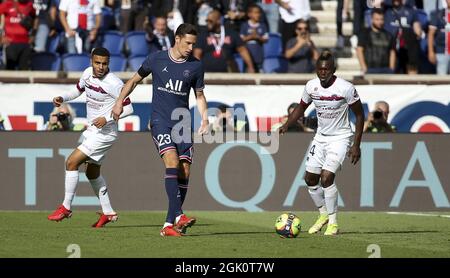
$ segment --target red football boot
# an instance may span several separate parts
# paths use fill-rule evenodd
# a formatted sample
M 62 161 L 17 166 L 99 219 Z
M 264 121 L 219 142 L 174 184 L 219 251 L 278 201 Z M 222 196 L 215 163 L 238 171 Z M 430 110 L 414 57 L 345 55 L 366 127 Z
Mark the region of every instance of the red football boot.
M 118 216 L 116 213 L 108 215 L 106 215 L 102 213 L 98 212 L 98 213 L 100 216 L 100 217 L 97 222 L 92 225 L 92 227 L 96 228 L 100 228 L 104 227 L 107 223 L 112 222 L 113 222 L 117 221 L 118 217 Z
M 188 228 L 194 225 L 196 221 L 196 219 L 192 217 L 188 217 L 184 214 L 182 214 L 175 226 L 178 231 L 182 234 L 185 234 L 187 229 Z
M 72 211 L 67 209 L 62 205 L 60 205 L 54 212 L 47 217 L 49 221 L 58 221 L 58 222 L 64 219 L 65 218 L 70 218 L 72 214 Z
M 177 237 L 182 236 L 173 226 L 167 226 L 160 231 L 160 235 L 164 237 L 169 236 L 173 236 Z

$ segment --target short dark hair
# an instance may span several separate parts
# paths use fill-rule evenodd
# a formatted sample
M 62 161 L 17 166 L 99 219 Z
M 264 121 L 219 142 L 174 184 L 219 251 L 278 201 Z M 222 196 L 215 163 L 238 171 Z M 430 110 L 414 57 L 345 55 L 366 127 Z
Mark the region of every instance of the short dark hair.
M 371 15 L 372 16 L 375 14 L 379 14 L 384 16 L 384 12 L 383 9 L 379 8 L 374 8 L 373 10 L 372 8 Z
M 322 61 L 328 61 L 333 63 L 334 68 L 336 68 L 337 64 L 335 60 L 335 58 L 333 54 L 330 50 L 324 50 L 320 55 L 317 61 L 317 63 L 321 62 Z
M 298 19 L 295 23 L 295 25 L 296 29 L 298 25 L 301 24 L 301 23 L 306 25 L 307 27 L 308 32 L 309 30 L 309 21 L 307 21 L 303 19 Z
M 191 35 L 197 36 L 198 33 L 196 27 L 193 25 L 188 23 L 184 23 L 180 25 L 179 26 L 176 31 L 175 36 L 179 36 L 182 37 L 188 34 Z
M 91 53 L 91 57 L 93 57 L 95 55 L 99 56 L 108 57 L 108 58 L 110 57 L 110 53 L 106 48 L 102 47 L 96 47 L 98 48 L 94 48 Z
M 250 4 L 247 8 L 247 13 L 251 11 L 251 10 L 255 8 L 259 10 L 260 11 L 262 11 L 262 9 L 260 8 L 261 7 L 255 4 Z

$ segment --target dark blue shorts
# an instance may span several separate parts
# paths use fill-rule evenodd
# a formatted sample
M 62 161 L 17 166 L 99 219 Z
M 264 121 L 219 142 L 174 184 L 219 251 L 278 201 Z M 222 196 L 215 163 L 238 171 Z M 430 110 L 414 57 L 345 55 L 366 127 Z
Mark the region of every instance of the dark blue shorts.
M 173 137 L 171 133 L 173 128 L 163 125 L 152 125 L 151 128 L 152 137 L 156 147 L 161 157 L 168 151 L 172 150 L 176 150 L 178 154 L 180 160 L 184 160 L 192 164 L 193 151 L 193 147 L 192 138 L 189 134 L 189 140 L 178 142 L 179 140 L 175 142 Z

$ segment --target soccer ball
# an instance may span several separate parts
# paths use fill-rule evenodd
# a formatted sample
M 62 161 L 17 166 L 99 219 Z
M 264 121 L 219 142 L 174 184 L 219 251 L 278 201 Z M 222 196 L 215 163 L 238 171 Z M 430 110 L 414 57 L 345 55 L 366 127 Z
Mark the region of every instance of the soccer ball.
M 294 214 L 290 212 L 288 213 L 284 213 L 278 217 L 275 224 L 275 228 L 276 232 L 280 237 L 285 238 L 293 238 L 297 237 L 300 232 L 301 228 L 301 220 Z

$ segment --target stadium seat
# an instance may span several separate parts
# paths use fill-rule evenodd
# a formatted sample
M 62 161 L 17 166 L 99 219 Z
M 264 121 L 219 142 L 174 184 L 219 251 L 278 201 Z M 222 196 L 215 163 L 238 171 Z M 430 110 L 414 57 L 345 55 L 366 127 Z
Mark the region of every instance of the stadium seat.
M 149 53 L 149 49 L 148 44 L 145 38 L 145 32 L 137 31 L 131 31 L 133 32 L 128 32 L 126 35 L 126 40 L 127 48 L 129 52 L 130 56 L 147 56 Z
M 47 52 L 56 53 L 60 45 L 61 38 L 61 34 L 56 34 L 55 36 L 51 37 L 47 40 Z
M 141 55 L 138 55 L 134 56 L 130 56 L 128 59 L 128 63 L 132 71 L 137 71 L 139 69 L 146 57 L 146 56 Z
M 125 39 L 121 32 L 115 31 L 108 31 L 103 34 L 102 39 L 102 47 L 103 47 L 109 50 L 110 54 L 121 54 L 122 52 L 123 47 Z
M 287 61 L 284 57 L 278 56 L 280 57 L 268 57 L 264 59 L 263 65 L 263 69 L 264 73 L 283 73 L 287 72 Z
M 101 8 L 102 12 L 101 14 L 102 16 L 100 28 L 101 31 L 107 31 L 112 29 L 116 27 L 114 12 L 112 8 L 106 6 Z
M 241 54 L 236 53 L 235 55 L 234 53 L 234 58 L 239 70 L 239 72 L 243 73 L 244 71 L 245 73 L 245 65 L 243 60 L 241 56 L 239 55 Z
M 114 72 L 117 71 L 126 71 L 127 62 L 126 58 L 122 55 L 112 54 L 110 57 L 110 62 L 109 66 L 110 70 Z
M 83 71 L 88 67 L 90 66 L 90 59 L 89 55 L 85 54 L 64 54 L 62 57 L 63 70 L 66 71 Z
M 282 42 L 281 35 L 277 33 L 270 33 L 269 35 L 269 39 L 264 45 L 264 57 L 276 57 L 281 55 L 282 53 Z
M 31 70 L 50 71 L 59 71 L 60 69 L 61 64 L 61 60 L 58 54 L 47 52 L 43 52 L 39 53 L 34 53 L 31 60 Z

